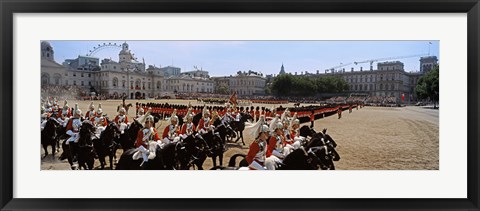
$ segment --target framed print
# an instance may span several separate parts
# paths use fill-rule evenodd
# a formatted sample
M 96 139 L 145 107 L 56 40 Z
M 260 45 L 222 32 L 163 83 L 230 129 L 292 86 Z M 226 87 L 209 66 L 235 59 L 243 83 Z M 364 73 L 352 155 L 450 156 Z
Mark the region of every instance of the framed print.
M 1 1 L 2 92 L 1 193 L 1 210 L 38 209 L 133 209 L 184 210 L 239 209 L 252 210 L 275 209 L 303 210 L 310 209 L 348 210 L 363 209 L 431 209 L 478 210 L 478 64 L 478 20 L 479 6 L 477 0 L 458 2 L 449 0 L 400 2 L 394 1 L 313 1 L 303 2 L 285 1 L 227 2 L 206 0 L 174 2 L 161 1 L 125 1 L 72 2 L 60 1 Z M 38 124 L 38 106 L 41 110 Z

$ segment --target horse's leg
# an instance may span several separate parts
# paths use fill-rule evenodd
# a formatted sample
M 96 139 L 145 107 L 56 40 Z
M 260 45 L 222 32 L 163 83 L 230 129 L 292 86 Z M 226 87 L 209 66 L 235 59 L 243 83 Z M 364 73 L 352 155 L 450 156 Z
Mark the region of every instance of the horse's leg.
M 214 155 L 216 156 L 212 156 L 213 167 L 214 166 L 216 166 L 216 157 L 218 156 Z
M 105 167 L 106 163 L 105 156 L 101 155 L 103 156 L 99 156 L 99 159 L 101 166 L 102 171 Z
M 220 166 L 223 166 L 223 153 L 220 153 L 219 156 L 219 162 Z
M 52 147 L 52 158 L 54 159 L 55 158 L 56 148 L 56 143 L 54 142 L 51 147 Z
M 47 157 L 48 153 L 47 147 L 49 146 L 46 144 L 45 144 L 43 145 L 42 145 L 44 149 L 44 154 L 43 158 Z
M 114 155 L 112 153 L 111 151 L 109 155 L 110 169 L 113 170 L 113 159 Z
M 243 136 L 243 131 L 244 130 L 240 131 L 241 141 L 242 139 L 242 144 L 245 145 L 244 139 Z

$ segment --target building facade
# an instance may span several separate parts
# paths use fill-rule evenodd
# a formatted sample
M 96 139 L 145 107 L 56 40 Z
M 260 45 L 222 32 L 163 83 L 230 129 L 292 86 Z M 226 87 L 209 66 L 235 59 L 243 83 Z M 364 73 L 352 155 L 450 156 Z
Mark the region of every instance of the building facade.
M 109 97 L 116 98 L 126 97 L 131 99 L 140 98 L 154 98 L 166 95 L 170 95 L 175 92 L 198 92 L 213 93 L 214 86 L 213 81 L 206 77 L 196 77 L 189 74 L 181 75 L 181 69 L 177 67 L 169 66 L 161 68 L 150 66 L 146 69 L 145 62 L 138 62 L 131 52 L 127 43 L 123 44 L 117 61 L 110 59 L 103 59 L 97 68 L 92 68 L 99 58 L 80 56 L 76 59 L 68 59 L 62 65 L 54 61 L 54 52 L 50 43 L 43 41 L 41 45 L 41 85 L 65 85 L 76 86 L 89 91 L 92 90 L 97 94 Z M 202 75 L 208 75 L 208 71 L 202 71 Z
M 220 87 L 226 87 L 231 93 L 236 92 L 238 96 L 265 95 L 265 88 L 267 79 L 263 75 L 263 74 L 251 71 L 244 72 L 239 71 L 236 75 L 232 76 L 212 77 L 215 82 L 215 88 L 216 92 Z

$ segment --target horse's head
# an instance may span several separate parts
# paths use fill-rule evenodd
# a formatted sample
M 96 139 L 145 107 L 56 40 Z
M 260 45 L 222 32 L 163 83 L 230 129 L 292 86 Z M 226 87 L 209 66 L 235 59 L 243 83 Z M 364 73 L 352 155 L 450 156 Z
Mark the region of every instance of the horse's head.
M 324 170 L 331 169 L 329 168 L 333 165 L 333 161 L 337 161 L 341 158 L 340 157 L 334 148 L 328 145 L 324 145 L 324 146 L 311 147 L 308 151 L 308 155 L 311 160 L 312 164 L 314 164 Z
M 311 137 L 316 133 L 314 133 L 315 131 L 308 126 L 306 125 L 302 126 L 299 130 L 300 132 L 300 136 L 307 137 Z
M 247 120 L 253 121 L 253 117 L 248 113 L 242 113 L 241 116 L 240 121 L 243 122 L 243 123 L 249 121 Z

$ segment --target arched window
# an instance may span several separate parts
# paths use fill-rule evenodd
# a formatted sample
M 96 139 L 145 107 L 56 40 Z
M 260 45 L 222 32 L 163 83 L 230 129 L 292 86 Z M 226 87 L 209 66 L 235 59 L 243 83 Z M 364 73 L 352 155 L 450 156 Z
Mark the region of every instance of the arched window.
M 161 82 L 159 81 L 157 81 L 157 89 L 159 89 L 160 91 L 161 87 Z
M 41 83 L 42 85 L 46 85 L 49 84 L 50 76 L 48 73 L 43 73 L 41 77 Z
M 116 88 L 118 84 L 118 78 L 114 77 L 113 79 L 113 83 L 112 84 L 114 85 L 112 86 Z

